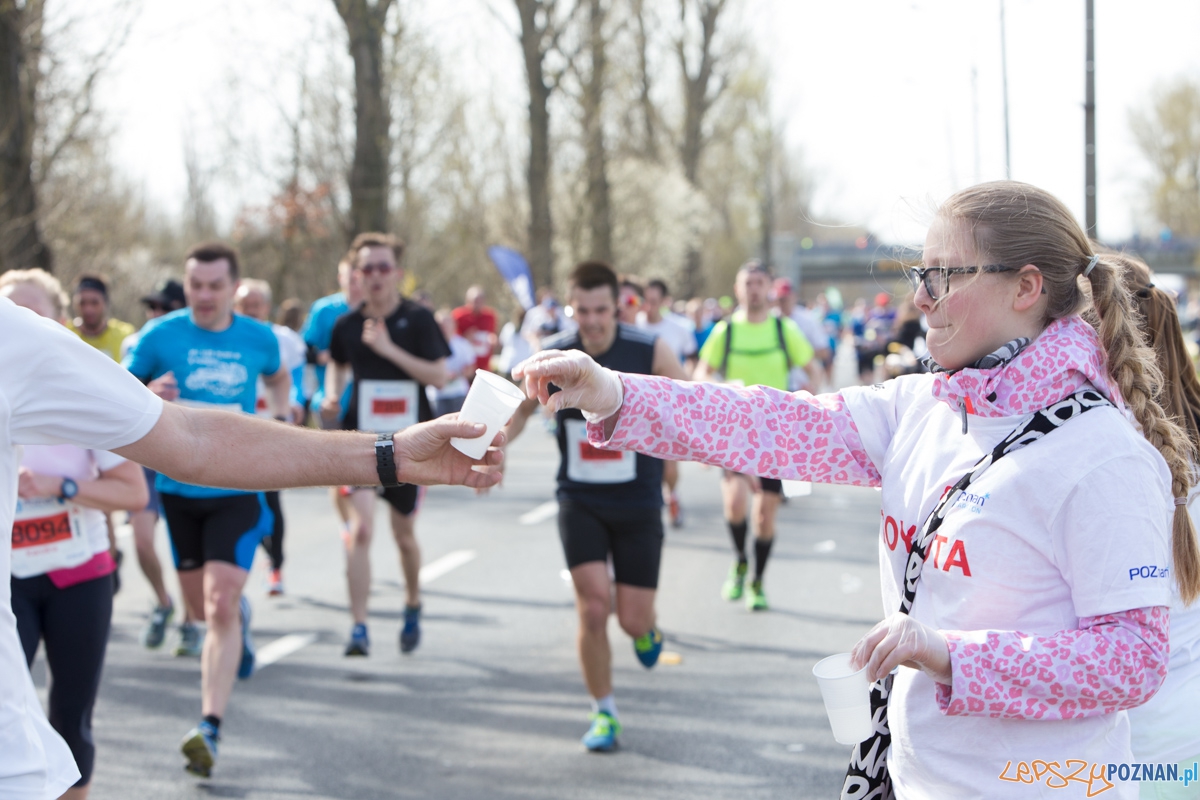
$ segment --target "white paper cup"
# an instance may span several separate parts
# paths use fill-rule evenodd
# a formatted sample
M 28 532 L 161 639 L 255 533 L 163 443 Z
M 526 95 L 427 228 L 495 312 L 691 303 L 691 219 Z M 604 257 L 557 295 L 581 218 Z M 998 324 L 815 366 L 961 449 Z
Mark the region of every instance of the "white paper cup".
M 870 705 L 870 685 L 866 679 L 866 666 L 856 671 L 851 667 L 851 654 L 843 653 L 824 658 L 813 667 L 813 673 L 817 680 L 836 741 L 845 745 L 854 745 L 870 737 L 874 731 Z
M 488 427 L 485 434 L 475 439 L 451 438 L 451 445 L 468 457 L 478 460 L 483 457 L 497 434 L 512 416 L 525 397 L 521 390 L 507 380 L 493 373 L 481 370 L 476 373 L 459 415 L 460 419 L 484 424 Z

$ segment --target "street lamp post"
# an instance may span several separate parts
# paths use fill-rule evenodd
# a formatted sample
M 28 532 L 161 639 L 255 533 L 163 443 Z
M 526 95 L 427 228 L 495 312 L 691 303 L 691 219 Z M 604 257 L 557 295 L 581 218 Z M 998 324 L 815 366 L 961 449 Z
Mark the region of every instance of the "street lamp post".
M 1094 16 L 1094 0 L 1085 0 L 1086 12 L 1085 101 L 1085 212 L 1087 233 L 1093 240 L 1097 238 L 1096 173 L 1095 89 Z

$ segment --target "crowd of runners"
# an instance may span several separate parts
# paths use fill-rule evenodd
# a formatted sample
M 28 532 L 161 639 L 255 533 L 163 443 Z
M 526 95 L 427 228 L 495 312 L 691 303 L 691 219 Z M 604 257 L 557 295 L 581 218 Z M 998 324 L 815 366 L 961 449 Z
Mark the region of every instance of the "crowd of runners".
M 903 507 L 906 519 L 939 519 L 928 535 L 880 536 L 885 602 L 909 604 L 863 638 L 854 654 L 892 695 L 890 777 L 899 797 L 959 796 L 960 785 L 945 782 L 937 761 L 1007 735 L 1057 754 L 1066 742 L 1092 761 L 1181 761 L 1200 754 L 1200 621 L 1188 604 L 1200 588 L 1200 564 L 1188 511 L 1200 416 L 1200 388 L 1170 299 L 1135 258 L 1099 252 L 1066 222 L 1059 203 L 1029 187 L 1002 183 L 961 193 L 943 207 L 898 311 L 887 294 L 845 310 L 835 290 L 800 304 L 797 287 L 756 260 L 740 266 L 730 298 L 674 303 L 666 281 L 618 274 L 609 264 L 585 260 L 568 274 L 563 306 L 550 288 L 503 326 L 480 287 L 471 287 L 461 308 L 437 310 L 402 294 L 404 243 L 387 233 L 361 233 L 335 268 L 339 291 L 274 324 L 271 286 L 243 275 L 236 250 L 221 243 L 200 244 L 186 253 L 181 281 L 164 280 L 142 299 L 147 321 L 140 331 L 111 317 L 104 278 L 84 275 L 67 292 L 39 269 L 0 274 L 0 296 L 71 329 L 170 406 L 262 418 L 273 425 L 375 434 L 379 481 L 346 482 L 328 489 L 341 525 L 348 603 L 345 658 L 372 656 L 369 604 L 377 497 L 384 501 L 406 589 L 398 652 L 413 654 L 422 639 L 421 552 L 416 522 L 425 487 L 386 480 L 392 435 L 459 410 L 477 371 L 488 369 L 524 382 L 529 394 L 502 433 L 510 444 L 535 420 L 558 441 L 558 531 L 576 598 L 578 659 L 592 709 L 582 742 L 587 751 L 612 751 L 620 735 L 607 624 L 613 612 L 643 666 L 655 667 L 665 640 L 654 610 L 665 527 L 688 524 L 679 500 L 679 461 L 702 461 L 716 466 L 733 561 L 711 590 L 755 613 L 769 610 L 765 581 L 785 479 L 882 487 L 884 511 Z M 254 480 L 197 481 L 203 472 L 160 474 L 114 453 L 142 437 L 99 432 L 27 445 L 21 458 L 13 533 L 12 608 L 27 665 L 43 644 L 50 675 L 49 721 L 66 742 L 79 774 L 67 797 L 85 798 L 96 759 L 91 723 L 122 559 L 112 531 L 128 518 L 139 566 L 155 597 L 140 643 L 200 660 L 198 720 L 179 745 L 189 773 L 208 777 L 217 761 L 222 723 L 236 683 L 255 674 L 252 608 L 244 590 L 259 548 L 266 553 L 269 595 L 285 593 L 285 522 L 278 491 L 255 491 Z M 977 462 L 1026 414 L 1070 402 L 1106 406 L 982 476 Z M 1061 228 L 1012 243 L 962 235 L 974 225 L 1009 226 L 988 204 L 1015 196 Z M 854 346 L 861 385 L 832 392 L 834 357 L 841 346 Z M 956 515 L 934 504 L 964 472 L 1000 487 L 950 495 Z M 154 546 L 160 517 L 169 537 L 178 587 L 168 587 Z M 865 751 L 852 764 L 847 792 L 874 785 L 876 773 Z M 25 547 L 23 537 L 47 524 L 63 526 L 54 547 Z M 927 574 L 915 609 L 910 548 Z M 264 485 L 326 485 L 287 475 Z M 1137 573 L 1147 564 L 1163 565 L 1161 576 Z M 1000 532 L 987 541 L 968 522 Z M 1018 561 L 1028 583 L 1012 588 Z M 1158 691 L 1154 715 L 1139 708 Z M 1004 647 L 1010 665 L 988 655 Z

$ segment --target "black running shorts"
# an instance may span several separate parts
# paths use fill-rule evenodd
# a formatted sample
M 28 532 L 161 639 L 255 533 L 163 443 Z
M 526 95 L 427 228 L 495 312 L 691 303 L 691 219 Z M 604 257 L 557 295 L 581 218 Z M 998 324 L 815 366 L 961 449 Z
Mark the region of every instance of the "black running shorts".
M 782 482 L 780 479 L 760 478 L 760 482 L 761 490 L 765 493 L 769 493 L 778 495 L 782 495 Z
M 629 508 L 588 505 L 560 497 L 558 519 L 560 537 L 569 569 L 590 562 L 606 562 L 611 554 L 616 583 L 651 589 L 657 588 L 662 546 L 664 535 L 660 508 Z
M 200 569 L 207 561 L 221 561 L 249 570 L 252 565 L 256 548 L 261 540 L 273 532 L 274 515 L 268 507 L 264 494 L 256 493 L 204 498 L 192 498 L 162 492 L 161 499 L 177 571 Z

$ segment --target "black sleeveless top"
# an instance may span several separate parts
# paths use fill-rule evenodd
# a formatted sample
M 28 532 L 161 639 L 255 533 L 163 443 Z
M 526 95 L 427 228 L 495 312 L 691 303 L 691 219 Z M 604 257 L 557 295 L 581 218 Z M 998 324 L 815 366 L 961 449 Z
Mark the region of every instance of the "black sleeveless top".
M 556 413 L 557 437 L 560 456 L 557 497 L 591 505 L 643 508 L 660 508 L 663 503 L 661 486 L 663 473 L 662 460 L 631 452 L 598 450 L 587 443 L 585 418 L 578 409 L 566 409 Z M 594 358 L 601 366 L 622 372 L 652 375 L 655 335 L 631 326 L 618 324 L 617 334 L 609 350 Z M 579 334 L 575 331 L 554 336 L 542 342 L 545 349 L 583 350 Z

